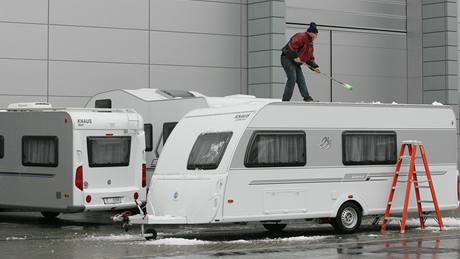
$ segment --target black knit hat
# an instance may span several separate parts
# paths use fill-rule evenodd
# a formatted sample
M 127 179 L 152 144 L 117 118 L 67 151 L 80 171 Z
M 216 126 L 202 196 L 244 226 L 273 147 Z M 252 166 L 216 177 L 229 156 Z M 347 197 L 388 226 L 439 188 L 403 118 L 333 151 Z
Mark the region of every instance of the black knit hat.
M 311 22 L 309 28 L 308 27 L 307 32 L 315 33 L 319 33 L 318 32 L 317 26 L 315 22 Z

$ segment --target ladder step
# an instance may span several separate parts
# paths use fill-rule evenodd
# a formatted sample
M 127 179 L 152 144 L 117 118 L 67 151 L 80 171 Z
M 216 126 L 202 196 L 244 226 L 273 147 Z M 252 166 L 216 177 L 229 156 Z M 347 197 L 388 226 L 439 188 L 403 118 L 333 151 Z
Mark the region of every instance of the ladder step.
M 424 144 L 420 141 L 416 140 L 405 140 L 407 141 L 402 141 L 402 144 L 409 145 L 422 145 Z
M 429 186 L 420 186 L 419 184 L 418 188 L 421 189 L 427 189 L 431 187 Z
M 388 216 L 390 217 L 386 217 L 386 219 L 384 216 L 384 220 L 388 220 L 386 221 L 391 220 L 401 220 L 402 217 Z
M 419 203 L 435 203 L 431 200 L 420 200 Z
M 420 181 L 421 180 L 417 181 L 411 181 L 414 183 L 426 183 L 430 181 L 428 180 L 424 180 Z M 406 183 L 409 181 L 407 180 L 399 180 L 396 182 L 402 182 Z
M 401 156 L 400 159 L 409 159 L 410 161 L 411 157 L 412 156 L 406 156 L 408 155 L 404 156 Z M 420 159 L 423 157 L 419 156 L 415 156 L 415 159 Z

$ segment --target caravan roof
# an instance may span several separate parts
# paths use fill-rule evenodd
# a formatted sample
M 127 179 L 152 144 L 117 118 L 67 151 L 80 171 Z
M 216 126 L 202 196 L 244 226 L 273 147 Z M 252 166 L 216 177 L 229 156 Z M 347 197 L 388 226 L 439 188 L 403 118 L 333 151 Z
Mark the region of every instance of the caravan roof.
M 239 105 L 223 107 L 200 109 L 192 111 L 185 116 L 186 118 L 204 116 L 245 113 L 251 113 L 248 127 L 297 127 L 320 128 L 392 128 L 396 127 L 419 128 L 455 128 L 455 115 L 450 106 L 426 105 L 402 104 L 379 104 L 357 103 L 315 103 L 293 102 L 277 102 L 266 100 Z M 421 121 L 420 116 L 427 118 Z
M 142 126 L 143 120 L 141 116 L 133 109 L 110 109 L 88 108 L 22 108 L 10 108 L 6 110 L 0 110 L 1 111 L 11 113 L 22 113 L 26 112 L 41 113 L 59 112 L 68 114 L 73 123 L 73 127 L 76 129 L 105 129 L 109 128 L 114 130 L 119 129 L 127 129 L 125 130 L 137 129 Z
M 114 98 L 121 95 L 125 96 L 128 95 L 136 98 L 144 102 L 152 102 L 170 100 L 176 100 L 198 98 L 204 99 L 209 107 L 219 107 L 231 105 L 234 105 L 252 102 L 265 102 L 269 101 L 273 102 L 281 100 L 275 99 L 271 99 L 257 98 L 252 95 L 247 95 L 239 94 L 220 97 L 209 97 L 195 91 L 173 90 L 169 90 L 149 88 L 143 88 L 139 89 L 119 89 L 98 93 L 90 99 L 86 105 L 86 107 L 91 107 L 92 102 L 98 99 L 105 98 Z

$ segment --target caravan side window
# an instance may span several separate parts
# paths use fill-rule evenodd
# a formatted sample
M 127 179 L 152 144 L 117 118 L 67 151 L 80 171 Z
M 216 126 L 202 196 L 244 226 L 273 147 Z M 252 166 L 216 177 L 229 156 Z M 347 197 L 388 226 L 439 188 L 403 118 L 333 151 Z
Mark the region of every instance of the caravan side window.
M 90 167 L 106 167 L 125 166 L 129 166 L 130 157 L 131 141 L 131 136 L 110 136 L 104 137 L 87 137 L 88 158 Z
M 0 135 L 0 158 L 3 158 L 4 156 L 4 137 Z
M 177 124 L 179 122 L 168 122 L 163 124 L 163 145 L 164 145 L 169 137 L 169 136 Z
M 214 169 L 218 168 L 219 165 L 224 153 L 233 133 L 231 132 L 221 132 L 217 133 L 205 133 L 200 135 L 197 139 L 193 147 L 189 156 L 187 167 L 188 170 L 201 169 L 207 170 Z
M 347 131 L 342 134 L 343 164 L 346 165 L 380 165 L 395 164 L 397 159 L 397 144 L 396 133 L 392 131 Z
M 58 138 L 55 136 L 22 136 L 22 164 L 25 166 L 52 167 L 57 167 L 58 163 Z
M 306 166 L 306 137 L 305 132 L 301 131 L 258 131 L 253 134 L 250 143 L 246 152 L 245 161 L 244 163 L 246 167 L 276 167 L 299 166 Z
M 153 149 L 153 128 L 152 124 L 144 124 L 145 139 L 146 149 L 144 150 L 148 151 L 152 151 Z
M 112 103 L 111 99 L 99 99 L 95 101 L 95 108 L 112 108 Z

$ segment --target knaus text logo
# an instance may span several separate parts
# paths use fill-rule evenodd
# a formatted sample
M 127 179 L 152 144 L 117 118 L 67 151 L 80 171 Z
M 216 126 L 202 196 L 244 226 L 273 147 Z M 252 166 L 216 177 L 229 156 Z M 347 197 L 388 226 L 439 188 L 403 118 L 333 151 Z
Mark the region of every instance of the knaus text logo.
M 251 113 L 246 113 L 242 114 L 238 114 L 234 116 L 234 119 L 237 120 L 245 120 L 249 117 Z
M 90 124 L 92 124 L 92 119 L 77 119 L 77 122 L 78 126 L 82 126 Z

